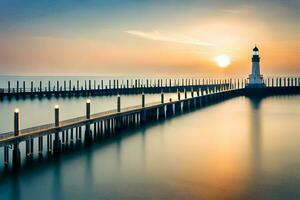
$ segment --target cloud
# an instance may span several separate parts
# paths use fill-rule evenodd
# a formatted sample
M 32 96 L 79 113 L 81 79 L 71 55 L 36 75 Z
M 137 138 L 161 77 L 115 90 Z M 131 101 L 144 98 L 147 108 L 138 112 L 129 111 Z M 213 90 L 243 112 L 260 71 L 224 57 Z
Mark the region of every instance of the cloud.
M 126 30 L 125 33 L 129 34 L 146 39 L 158 41 L 169 42 L 177 43 L 194 45 L 205 46 L 214 46 L 214 44 L 207 42 L 199 40 L 195 38 L 184 35 L 177 34 L 165 32 L 157 31 L 146 32 L 138 30 Z
M 249 13 L 253 11 L 255 9 L 251 6 L 246 5 L 244 6 L 236 7 L 228 8 L 220 9 L 221 12 L 232 14 L 240 14 Z

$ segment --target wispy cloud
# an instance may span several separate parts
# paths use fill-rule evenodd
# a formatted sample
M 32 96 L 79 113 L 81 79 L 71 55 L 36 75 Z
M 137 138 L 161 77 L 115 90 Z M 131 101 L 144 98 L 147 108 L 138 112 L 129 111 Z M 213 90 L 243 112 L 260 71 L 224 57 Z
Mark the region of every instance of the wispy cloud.
M 249 12 L 253 11 L 253 7 L 251 6 L 246 5 L 244 6 L 230 8 L 226 8 L 219 10 L 222 12 L 232 14 L 236 14 L 251 13 Z
M 156 31 L 146 32 L 138 30 L 127 30 L 123 32 L 146 39 L 158 41 L 169 42 L 177 43 L 194 45 L 207 46 L 213 46 L 214 44 L 208 42 L 202 41 L 198 39 L 188 36 L 184 35 L 171 33 L 167 32 Z

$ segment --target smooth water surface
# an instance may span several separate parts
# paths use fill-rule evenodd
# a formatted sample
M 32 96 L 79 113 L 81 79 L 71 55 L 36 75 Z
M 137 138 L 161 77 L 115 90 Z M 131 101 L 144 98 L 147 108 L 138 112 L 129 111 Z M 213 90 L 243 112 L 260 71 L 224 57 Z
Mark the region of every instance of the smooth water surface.
M 283 96 L 267 98 L 262 100 L 251 100 L 245 97 L 234 98 L 225 102 L 179 116 L 160 122 L 148 125 L 144 128 L 133 130 L 115 139 L 97 144 L 88 149 L 63 155 L 59 161 L 53 162 L 47 162 L 32 168 L 23 169 L 17 174 L 3 175 L 0 179 L 0 199 L 97 199 L 203 199 L 207 200 L 214 199 L 218 200 L 227 199 L 300 199 L 300 122 L 300 96 Z

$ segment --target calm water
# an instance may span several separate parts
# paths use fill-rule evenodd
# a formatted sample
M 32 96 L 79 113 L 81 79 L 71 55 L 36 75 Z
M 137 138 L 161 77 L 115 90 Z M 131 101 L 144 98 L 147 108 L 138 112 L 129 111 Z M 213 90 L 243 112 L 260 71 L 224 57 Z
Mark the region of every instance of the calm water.
M 86 150 L 63 155 L 60 161 L 42 164 L 24 169 L 15 175 L 3 175 L 0 179 L 0 199 L 135 199 L 296 199 L 300 199 L 300 158 L 299 154 L 300 138 L 300 96 L 270 97 L 259 101 L 241 97 L 233 99 L 217 105 L 183 115 L 161 122 L 149 125 L 145 128 L 133 131 L 113 140 L 97 144 Z M 36 107 L 44 102 L 29 102 Z M 27 104 L 27 101 L 19 103 Z

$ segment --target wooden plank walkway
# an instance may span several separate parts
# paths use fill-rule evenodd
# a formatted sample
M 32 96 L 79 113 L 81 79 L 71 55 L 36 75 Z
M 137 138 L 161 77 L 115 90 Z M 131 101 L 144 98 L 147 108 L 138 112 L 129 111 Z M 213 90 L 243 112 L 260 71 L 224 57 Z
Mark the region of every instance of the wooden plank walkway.
M 14 132 L 9 132 L 0 134 L 0 147 L 11 144 L 15 142 L 21 142 L 33 138 L 67 130 L 71 128 L 79 127 L 84 125 L 88 122 L 92 123 L 103 120 L 114 118 L 119 116 L 131 114 L 135 113 L 139 113 L 143 110 L 147 110 L 149 109 L 156 108 L 167 105 L 175 102 L 170 102 L 161 104 L 160 102 L 155 102 L 146 104 L 144 109 L 141 105 L 122 108 L 121 112 L 117 112 L 117 109 L 102 112 L 91 115 L 90 119 L 86 119 L 86 116 L 83 116 L 65 120 L 59 122 L 59 126 L 55 126 L 54 123 L 23 129 L 19 131 L 19 136 L 14 136 Z

